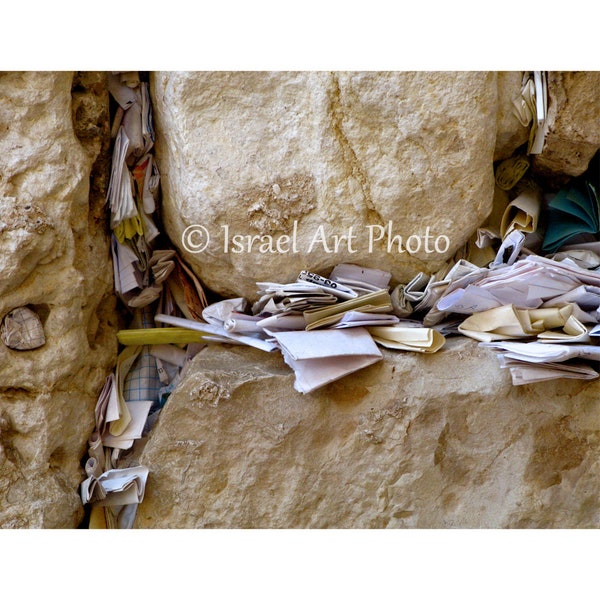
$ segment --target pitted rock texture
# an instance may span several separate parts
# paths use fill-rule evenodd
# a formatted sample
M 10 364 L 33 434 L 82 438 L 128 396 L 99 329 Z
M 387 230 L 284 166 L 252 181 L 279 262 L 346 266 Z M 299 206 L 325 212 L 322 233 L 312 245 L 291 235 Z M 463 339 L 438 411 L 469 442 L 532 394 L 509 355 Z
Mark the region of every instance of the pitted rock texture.
M 209 346 L 196 356 L 188 376 L 166 404 L 139 460 L 151 469 L 144 500 L 138 508 L 136 528 L 566 528 L 599 527 L 600 517 L 597 494 L 600 481 L 600 412 L 597 382 L 559 381 L 512 387 L 508 371 L 500 369 L 496 356 L 467 338 L 452 338 L 441 352 L 428 356 L 384 350 L 384 360 L 305 396 L 292 389 L 294 376 L 279 354 L 268 354 L 250 348 Z
M 536 156 L 533 163 L 534 170 L 542 175 L 564 181 L 571 177 L 580 175 L 586 171 L 593 156 L 600 148 L 600 72 L 596 71 L 586 72 L 548 72 L 548 129 L 542 153 Z
M 167 233 L 206 285 L 219 294 L 252 297 L 256 281 L 292 279 L 303 269 L 326 273 L 337 263 L 350 262 L 391 271 L 401 280 L 409 280 L 418 270 L 435 271 L 461 247 L 491 210 L 493 193 L 493 169 L 499 100 L 497 74 L 484 72 L 157 72 L 151 78 L 157 135 L 156 157 L 162 175 L 163 217 Z M 211 239 L 203 253 L 188 252 L 181 238 L 188 226 L 203 225 Z M 259 245 L 259 236 L 293 236 L 297 223 L 295 251 L 288 243 L 285 253 Z M 241 246 L 233 246 L 233 235 L 240 235 Z M 422 240 L 419 248 L 415 239 L 407 246 L 411 234 Z M 448 243 L 441 239 L 436 249 L 432 242 L 447 235 Z M 198 233 L 187 247 L 202 241 Z M 503 132 L 515 124 L 502 122 Z M 258 243 L 248 247 L 254 235 Z
M 104 205 L 106 153 L 110 140 L 106 75 L 101 73 L 37 72 L 0 73 L 0 279 L 0 320 L 15 307 L 28 306 L 41 317 L 47 343 L 32 351 L 11 350 L 0 342 L 0 528 L 76 528 L 84 515 L 77 489 L 84 475 L 81 464 L 94 423 L 94 407 L 105 376 L 111 370 L 116 358 L 115 305 Z

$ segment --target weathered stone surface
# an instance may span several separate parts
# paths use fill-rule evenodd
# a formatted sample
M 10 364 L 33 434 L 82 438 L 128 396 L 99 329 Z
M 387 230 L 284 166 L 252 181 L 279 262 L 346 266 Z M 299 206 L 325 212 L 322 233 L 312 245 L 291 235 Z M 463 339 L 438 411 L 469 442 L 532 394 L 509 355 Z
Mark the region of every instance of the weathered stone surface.
M 157 131 L 156 156 L 162 174 L 163 218 L 167 233 L 208 287 L 224 295 L 254 296 L 256 280 L 292 279 L 304 268 L 326 273 L 339 262 L 353 262 L 390 271 L 400 280 L 407 280 L 420 270 L 436 271 L 470 236 L 491 210 L 493 191 L 493 170 L 498 95 L 496 74 L 460 72 L 329 73 L 325 72 L 216 72 L 202 73 L 158 72 L 151 79 Z M 293 235 L 293 222 L 297 222 L 296 251 L 289 243 L 286 254 L 257 244 L 250 250 L 233 246 L 232 236 Z M 204 253 L 185 252 L 181 234 L 191 225 L 204 225 L 212 238 Z M 348 235 L 350 226 L 355 240 L 335 246 L 332 236 Z M 448 248 L 441 238 L 437 253 L 432 242 L 444 234 L 449 240 Z M 394 236 L 402 236 L 402 247 L 386 243 Z M 383 234 L 383 239 L 369 244 L 369 234 Z M 407 239 L 412 235 L 420 237 L 420 250 L 414 237 L 407 253 Z M 319 225 L 327 237 L 325 246 L 319 238 Z M 225 253 L 225 228 L 228 224 L 229 246 Z M 199 235 L 190 240 L 200 244 Z
M 502 71 L 497 73 L 498 89 L 498 103 L 496 145 L 494 155 L 494 162 L 508 158 L 521 146 L 528 141 L 530 128 L 522 126 L 513 112 L 513 100 L 520 97 L 522 83 L 523 71 Z
M 0 290 L 0 319 L 14 308 L 25 305 L 37 312 L 43 323 L 46 341 L 42 347 L 27 351 L 11 350 L 0 342 L 0 528 L 76 527 L 84 514 L 77 488 L 84 475 L 80 462 L 87 449 L 87 440 L 94 426 L 94 406 L 104 378 L 115 362 L 115 302 L 112 293 L 112 273 L 103 206 L 104 191 L 101 177 L 96 178 L 90 193 L 90 175 L 107 163 L 104 152 L 109 145 L 108 100 L 103 74 L 89 75 L 64 72 L 13 72 L 0 75 Z M 72 84 L 77 99 L 72 107 Z
M 385 352 L 385 360 L 307 397 L 293 391 L 293 375 L 280 357 L 244 348 L 209 348 L 199 355 L 189 377 L 169 400 L 141 458 L 152 470 L 136 527 L 598 527 L 599 383 L 561 381 L 514 388 L 493 355 L 461 338 L 431 357 Z M 223 294 L 252 296 L 256 279 L 290 280 L 303 268 L 325 271 L 338 262 L 349 261 L 392 270 L 396 279 L 407 281 L 418 269 L 433 270 L 469 237 L 490 210 L 493 194 L 492 161 L 509 156 L 529 135 L 515 120 L 510 102 L 520 89 L 520 73 L 311 73 L 157 73 L 152 80 L 167 229 L 176 243 L 187 224 L 207 225 L 216 245 L 199 255 L 183 252 L 206 284 Z M 47 343 L 32 351 L 14 351 L 0 343 L 0 528 L 74 527 L 83 515 L 78 489 L 97 394 L 116 357 L 115 312 L 104 203 L 110 160 L 106 73 L 6 73 L 0 75 L 0 319 L 17 306 L 28 306 L 40 314 Z M 550 128 L 543 154 L 535 159 L 534 169 L 547 178 L 580 174 L 598 147 L 598 73 L 550 73 Z M 366 253 L 366 227 L 392 221 L 394 235 L 448 235 L 449 251 L 440 254 L 388 252 L 384 242 Z M 223 252 L 223 225 L 230 224 L 232 234 L 289 234 L 298 221 L 298 253 Z M 345 235 L 354 227 L 356 254 L 344 245 L 335 253 L 309 243 L 321 224 L 328 234 Z
M 587 170 L 589 162 L 600 147 L 600 72 L 548 72 L 548 129 L 542 153 L 536 156 L 533 163 L 533 169 L 540 174 L 556 178 L 557 175 L 578 176 Z
M 599 383 L 564 380 L 512 387 L 508 371 L 500 369 L 496 356 L 468 338 L 452 338 L 442 351 L 430 356 L 385 351 L 384 360 L 306 396 L 293 390 L 294 376 L 279 354 L 270 355 L 245 347 L 209 347 L 198 354 L 185 381 L 169 399 L 142 453 L 141 462 L 151 468 L 145 498 L 138 510 L 136 528 L 408 528 L 497 527 L 568 528 L 600 526 L 597 492 L 600 482 Z

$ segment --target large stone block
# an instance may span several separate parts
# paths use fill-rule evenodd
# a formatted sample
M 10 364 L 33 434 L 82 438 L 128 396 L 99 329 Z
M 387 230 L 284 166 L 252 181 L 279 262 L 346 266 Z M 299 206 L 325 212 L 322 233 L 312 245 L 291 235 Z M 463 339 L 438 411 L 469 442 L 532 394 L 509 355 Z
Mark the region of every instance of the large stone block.
M 593 156 L 600 148 L 600 72 L 596 71 L 588 72 L 548 72 L 548 131 L 542 153 L 536 156 L 533 165 L 534 170 L 542 175 L 563 180 L 580 175 L 586 171 Z
M 81 458 L 86 454 L 88 438 L 94 426 L 94 406 L 104 378 L 116 360 L 115 301 L 112 292 L 112 274 L 101 185 L 90 192 L 90 174 L 105 162 L 109 142 L 108 101 L 104 75 L 89 76 L 64 72 L 13 72 L 0 75 L 0 234 L 0 320 L 15 307 L 28 306 L 40 315 L 47 343 L 37 349 L 25 351 L 11 349 L 0 342 L 0 528 L 26 527 L 33 528 L 77 527 L 84 514 L 77 488 L 83 477 Z M 78 98 L 72 107 L 72 93 Z
M 196 356 L 188 376 L 167 402 L 139 459 L 150 469 L 145 499 L 138 509 L 136 528 L 398 528 L 599 527 L 600 521 L 597 492 L 600 483 L 598 383 L 565 380 L 513 387 L 507 370 L 500 370 L 496 356 L 468 338 L 454 338 L 438 353 L 428 356 L 384 350 L 384 360 L 305 396 L 293 390 L 293 374 L 280 355 L 242 347 L 207 347 Z
M 167 232 L 208 288 L 225 295 L 254 296 L 256 280 L 291 280 L 304 268 L 326 273 L 337 263 L 352 262 L 393 272 L 398 279 L 408 281 L 418 270 L 435 271 L 462 246 L 492 209 L 493 173 L 498 97 L 496 74 L 484 72 L 249 72 L 160 72 L 152 75 L 152 92 L 157 128 L 156 156 L 162 174 L 163 218 Z M 203 253 L 187 252 L 181 238 L 188 226 L 203 225 L 212 239 Z M 295 234 L 295 246 L 283 244 L 284 252 L 255 243 L 249 251 L 247 236 L 272 236 L 275 240 Z M 201 237 L 196 234 L 187 241 L 200 245 Z M 233 235 L 240 235 L 240 246 L 233 246 Z M 336 250 L 334 236 L 341 242 Z

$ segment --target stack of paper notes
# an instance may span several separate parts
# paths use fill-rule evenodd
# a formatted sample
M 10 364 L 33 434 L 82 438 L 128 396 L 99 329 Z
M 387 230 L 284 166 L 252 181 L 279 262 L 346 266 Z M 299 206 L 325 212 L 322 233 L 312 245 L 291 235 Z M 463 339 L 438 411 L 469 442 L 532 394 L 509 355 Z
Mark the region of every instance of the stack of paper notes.
M 515 227 L 499 243 L 497 254 L 487 267 L 478 267 L 463 259 L 434 275 L 419 274 L 406 284 L 397 284 L 390 295 L 391 275 L 350 264 L 339 265 L 328 275 L 304 271 L 291 283 L 257 282 L 257 301 L 240 298 L 217 301 L 204 309 L 202 321 L 159 314 L 155 316 L 156 323 L 173 326 L 175 336 L 186 327 L 199 333 L 203 343 L 232 343 L 252 346 L 268 352 L 281 351 L 285 362 L 295 371 L 297 391 L 308 393 L 371 364 L 382 357 L 373 352 L 374 347 L 428 354 L 443 349 L 448 335 L 463 335 L 484 343 L 505 340 L 538 341 L 544 345 L 581 344 L 593 345 L 598 338 L 591 333 L 600 320 L 600 271 L 583 268 L 567 257 L 561 261 L 524 252 L 521 241 L 529 224 L 537 223 L 537 213 L 532 209 L 532 216 L 504 218 Z M 585 369 L 578 363 L 576 370 L 546 368 L 535 373 L 535 381 L 558 377 L 557 373 L 568 373 L 565 377 L 592 377 L 599 371 L 591 364 Z M 511 369 L 515 385 L 533 381 L 533 371 L 523 377 L 524 367 L 512 356 L 503 358 L 502 366 Z M 570 251 L 591 253 L 586 260 L 593 260 L 593 249 L 576 249 Z M 520 240 L 516 247 L 506 251 L 514 236 Z M 339 281 L 333 273 L 343 274 Z
M 345 315 L 352 312 L 355 316 L 359 312 L 359 317 L 368 322 L 367 318 L 372 314 L 380 315 L 383 313 L 391 313 L 392 308 L 390 294 L 385 290 L 381 290 L 365 294 L 353 299 L 344 301 L 329 307 L 308 309 L 303 312 L 306 323 L 306 331 L 329 326 L 333 326 L 340 323 Z M 347 318 L 346 323 L 348 325 L 353 322 Z M 371 324 L 376 324 L 371 318 Z M 356 321 L 356 317 L 352 317 Z
M 148 469 L 142 465 L 123 465 L 123 460 L 148 433 L 166 400 L 182 378 L 192 358 L 204 345 L 205 332 L 187 328 L 158 326 L 153 317 L 158 313 L 187 319 L 200 319 L 207 302 L 201 283 L 161 232 L 158 214 L 160 174 L 153 156 L 154 130 L 148 82 L 142 81 L 137 72 L 115 72 L 108 75 L 109 91 L 117 105 L 112 125 L 113 155 L 106 201 L 109 216 L 115 292 L 131 316 L 130 326 L 116 335 L 121 346 L 115 370 L 106 380 L 98 399 L 95 411 L 95 427 L 89 438 L 85 470 L 87 477 L 81 484 L 82 503 L 91 505 L 89 527 L 131 528 L 137 505 L 143 498 Z
M 523 126 L 531 126 L 527 152 L 531 154 L 539 154 L 543 152 L 544 141 L 548 126 L 547 121 L 548 98 L 546 73 L 542 71 L 535 71 L 524 74 L 520 96 L 513 101 L 513 111 Z
M 295 388 L 302 393 L 309 393 L 381 359 L 382 355 L 371 332 L 373 327 L 381 330 L 381 345 L 398 350 L 432 353 L 441 348 L 444 342 L 443 334 L 425 327 L 414 328 L 403 334 L 404 328 L 394 329 L 392 338 L 386 332 L 402 322 L 394 313 L 388 288 L 392 275 L 383 271 L 350 264 L 339 264 L 327 277 L 308 271 L 302 271 L 293 283 L 256 282 L 258 299 L 251 304 L 246 298 L 225 299 L 214 303 L 204 309 L 201 321 L 160 314 L 155 315 L 155 322 L 178 329 L 187 328 L 200 333 L 204 343 L 229 343 L 247 345 L 269 352 L 280 351 L 286 363 L 295 371 Z
M 499 342 L 484 343 L 481 345 L 490 348 L 497 352 L 501 367 L 510 369 L 513 385 L 520 385 L 542 381 L 562 378 L 587 379 L 598 379 L 598 364 L 600 360 L 600 345 L 550 345 L 539 342 L 522 343 L 505 341 Z

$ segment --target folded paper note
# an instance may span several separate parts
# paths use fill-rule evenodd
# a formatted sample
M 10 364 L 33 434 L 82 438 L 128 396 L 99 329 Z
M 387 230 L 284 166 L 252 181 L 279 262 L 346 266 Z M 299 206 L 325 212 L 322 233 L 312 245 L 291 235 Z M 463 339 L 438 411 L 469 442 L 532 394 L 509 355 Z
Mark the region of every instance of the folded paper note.
M 547 344 L 537 341 L 529 342 L 525 343 L 512 341 L 495 341 L 497 342 L 481 343 L 481 347 L 487 347 L 504 353 L 506 357 L 528 362 L 537 363 L 542 363 L 563 362 L 571 359 L 578 358 L 591 361 L 596 365 L 600 359 L 600 346 L 585 344 Z
M 492 268 L 496 268 L 500 266 L 507 265 L 509 266 L 515 263 L 519 257 L 523 248 L 525 241 L 525 236 L 523 232 L 517 229 L 512 229 L 504 238 L 493 261 L 490 266 Z
M 393 326 L 399 322 L 399 318 L 395 315 L 382 313 L 372 313 L 357 311 L 348 311 L 342 315 L 341 319 L 331 326 L 332 329 L 341 329 L 353 327 L 386 326 Z
M 205 307 L 202 312 L 202 318 L 208 323 L 221 326 L 231 317 L 232 313 L 236 313 L 245 312 L 248 305 L 248 303 L 246 299 L 242 297 L 227 299 L 213 303 Z
M 533 71 L 533 77 L 529 74 L 524 75 L 521 92 L 520 96 L 513 101 L 513 112 L 523 126 L 528 126 L 531 122 L 531 126 L 527 154 L 540 154 L 543 148 L 545 136 L 548 126 L 546 118 L 547 110 L 547 83 L 545 71 Z
M 113 448 L 117 448 L 125 450 L 131 448 L 135 440 L 141 438 L 142 434 L 148 415 L 153 403 L 150 401 L 134 401 L 128 403 L 128 409 L 131 417 L 131 421 L 125 429 L 119 436 L 115 436 L 108 433 L 102 437 L 102 442 L 105 447 Z
M 391 326 L 377 326 L 367 328 L 376 343 L 388 348 L 426 353 L 433 353 L 439 350 L 445 343 L 445 337 L 437 331 L 431 328 L 413 327 Z
M 266 313 L 273 314 L 292 311 L 296 312 L 326 305 L 336 304 L 338 297 L 322 286 L 309 282 L 300 281 L 295 283 L 281 284 L 270 282 L 257 282 L 260 298 L 252 305 L 252 313 L 256 315 Z
M 133 88 L 123 83 L 120 74 L 110 72 L 108 75 L 108 89 L 110 93 L 124 111 L 126 110 L 136 102 L 136 94 Z
M 499 354 L 498 357 L 501 368 L 508 368 L 510 371 L 512 382 L 515 386 L 563 378 L 590 380 L 597 379 L 599 375 L 598 371 L 594 370 L 590 365 L 579 361 L 574 361 L 567 363 L 540 363 L 536 364 L 518 360 L 513 358 L 509 358 L 504 354 Z
M 142 346 L 126 346 L 117 357 L 117 363 L 115 371 L 115 382 L 117 393 L 117 404 L 114 408 L 119 417 L 110 421 L 109 428 L 109 433 L 115 436 L 122 434 L 131 421 L 131 415 L 129 411 L 125 397 L 125 380 L 141 352 Z
M 475 243 L 477 247 L 482 248 L 486 248 L 490 247 L 495 243 L 497 239 L 501 238 L 499 231 L 491 227 L 484 228 L 478 228 L 476 232 L 476 239 Z
M 334 267 L 330 275 L 330 279 L 346 285 L 360 295 L 376 291 L 382 289 L 388 290 L 389 283 L 391 279 L 391 273 L 381 270 L 372 268 L 368 268 L 353 264 L 347 263 L 342 263 Z
M 580 342 L 589 341 L 587 330 L 573 315 L 573 307 L 569 304 L 560 307 L 532 309 L 518 309 L 511 305 L 507 305 L 476 313 L 464 320 L 457 330 L 464 335 L 485 342 L 537 336 L 541 340 L 548 342 L 560 341 L 565 342 Z M 561 327 L 563 331 L 550 331 Z
M 98 434 L 98 443 L 103 435 L 110 422 L 118 420 L 120 415 L 118 392 L 115 376 L 112 372 L 107 377 L 98 398 L 95 409 L 96 430 Z
M 208 304 L 203 288 L 200 282 L 189 267 L 176 254 L 175 259 L 175 269 L 171 276 L 167 279 L 166 284 L 177 306 L 185 317 L 189 319 L 201 319 L 203 310 Z
M 302 313 L 289 312 L 276 314 L 261 319 L 257 324 L 262 329 L 266 331 L 268 330 L 281 331 L 304 330 L 306 326 L 306 322 Z
M 35 349 L 44 345 L 46 340 L 42 323 L 37 313 L 27 307 L 18 307 L 9 312 L 5 317 L 0 328 L 0 338 L 7 347 L 17 350 L 30 350 Z
M 542 151 L 546 134 L 548 129 L 547 114 L 547 107 L 548 103 L 547 94 L 547 79 L 545 71 L 533 71 L 533 77 L 535 92 L 535 113 L 530 134 L 528 149 L 528 154 L 540 154 Z
M 140 466 L 121 469 L 112 469 L 105 472 L 97 478 L 92 476 L 82 482 L 80 492 L 83 504 L 93 503 L 97 506 L 116 506 L 141 503 L 144 497 L 146 481 L 149 471 L 147 467 Z
M 327 384 L 374 363 L 382 359 L 382 354 L 365 328 L 352 328 L 340 330 L 330 329 L 309 332 L 303 331 L 271 332 L 281 350 L 284 360 L 295 372 L 295 389 L 302 393 L 309 393 Z
M 125 161 L 129 146 L 129 140 L 125 132 L 124 127 L 120 127 L 114 145 L 110 178 L 107 192 L 106 201 L 109 205 L 111 216 L 110 221 L 111 229 L 116 229 L 118 225 L 127 220 L 137 218 L 138 214 L 137 208 L 133 194 L 133 179 L 127 167 Z M 123 242 L 123 236 L 118 235 L 119 241 Z M 132 237 L 128 235 L 125 237 Z
M 539 191 L 531 189 L 526 189 L 509 204 L 504 212 L 501 224 L 501 236 L 503 239 L 513 231 L 518 230 L 527 233 L 536 231 L 540 212 L 541 202 L 541 195 Z
M 580 184 L 561 189 L 548 204 L 548 223 L 542 247 L 544 253 L 555 253 L 572 238 L 581 233 L 597 234 L 600 230 L 600 211 L 598 195 L 595 188 L 587 181 Z
M 306 310 L 303 314 L 306 321 L 306 331 L 310 330 L 333 325 L 341 320 L 344 314 L 350 311 L 359 311 L 365 313 L 390 313 L 392 309 L 391 299 L 389 294 L 385 288 L 377 291 L 362 295 L 356 298 L 325 307 Z
M 582 285 L 563 294 L 557 296 L 543 303 L 542 307 L 551 307 L 560 306 L 568 303 L 574 305 L 574 313 L 577 318 L 583 322 L 588 323 L 596 323 L 600 322 L 600 287 L 588 285 Z
M 466 279 L 456 282 L 455 286 L 449 286 L 444 295 L 437 303 L 437 309 L 441 311 L 470 314 L 509 304 L 521 309 L 530 308 L 538 308 L 543 302 L 572 290 L 583 283 L 598 285 L 600 281 L 600 274 L 561 262 L 530 255 L 526 259 L 520 260 L 511 265 L 502 265 L 494 270 L 481 270 L 477 279 L 470 282 Z
M 240 333 L 246 333 L 250 334 L 263 332 L 263 328 L 257 324 L 263 319 L 260 316 L 248 315 L 244 313 L 232 312 L 230 316 L 223 324 L 224 329 L 229 332 Z
M 359 294 L 351 288 L 344 285 L 339 282 L 337 282 L 306 270 L 303 270 L 299 275 L 297 281 L 298 283 L 309 282 L 338 297 L 344 299 L 350 299 L 355 297 Z
M 157 314 L 155 317 L 156 322 L 194 330 L 208 335 L 203 335 L 203 341 L 215 341 L 227 343 L 237 343 L 254 347 L 268 352 L 277 350 L 277 345 L 270 341 L 254 335 L 241 334 L 228 331 L 222 326 L 214 324 L 200 322 L 188 319 L 161 314 Z
M 409 282 L 406 285 L 402 284 L 396 286 L 390 295 L 394 314 L 400 317 L 405 317 L 410 315 L 414 310 L 414 305 L 419 303 L 426 296 L 426 289 L 429 283 L 435 281 L 435 277 L 421 271 Z

